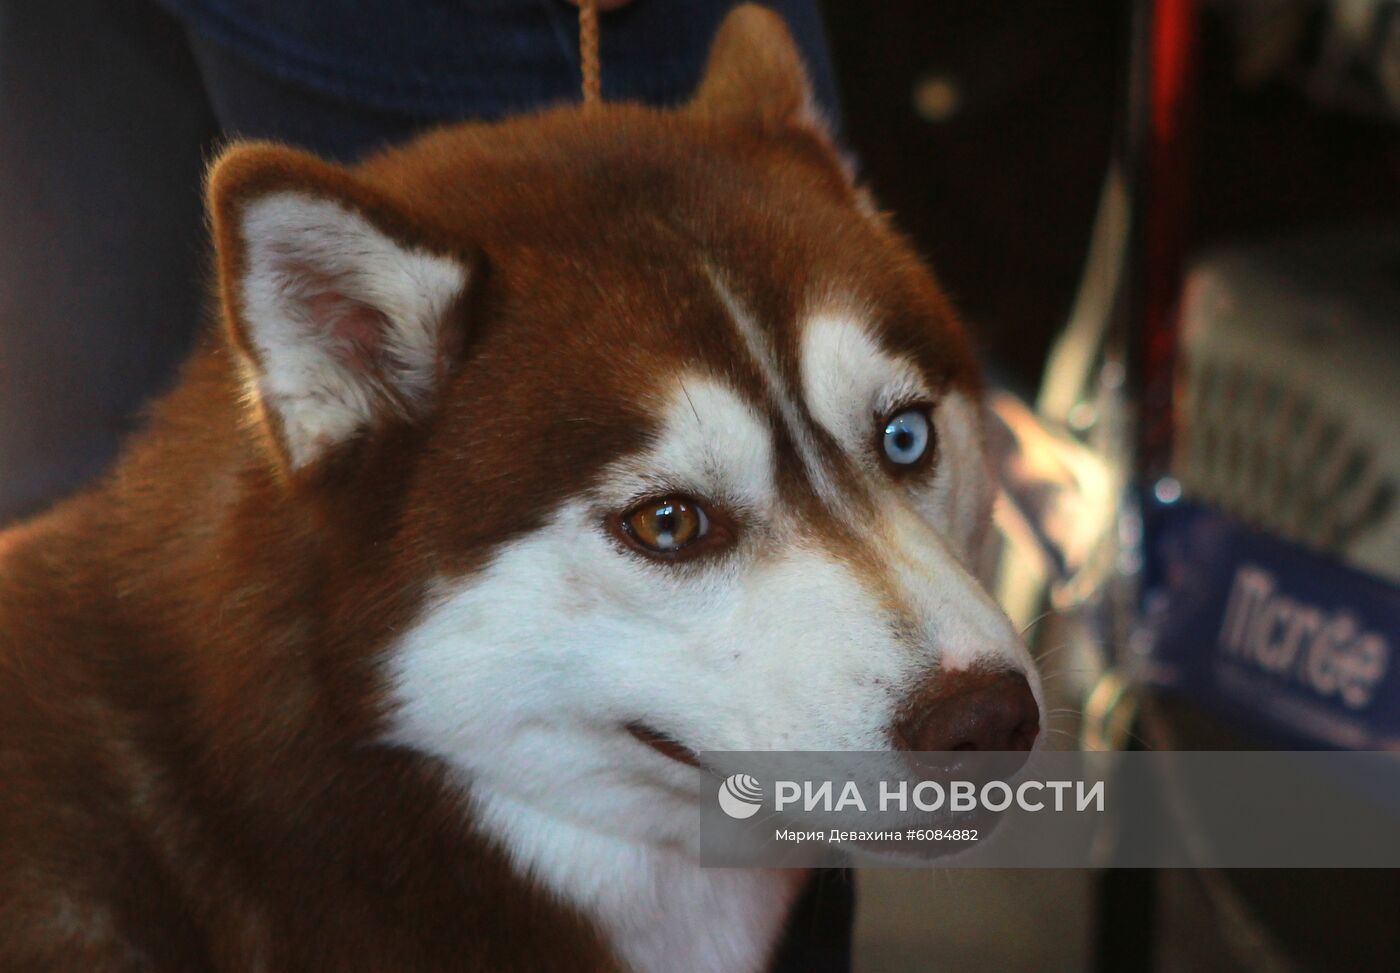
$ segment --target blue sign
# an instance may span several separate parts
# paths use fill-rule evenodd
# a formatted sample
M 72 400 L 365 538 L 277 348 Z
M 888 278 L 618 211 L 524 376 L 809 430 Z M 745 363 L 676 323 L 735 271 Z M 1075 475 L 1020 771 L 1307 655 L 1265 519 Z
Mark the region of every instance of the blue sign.
M 1344 749 L 1400 749 L 1400 588 L 1347 567 L 1330 558 L 1250 528 L 1221 513 L 1190 503 L 1163 504 L 1147 501 L 1148 568 L 1143 610 L 1153 639 L 1148 681 L 1186 696 L 1231 719 L 1255 725 L 1291 742 Z

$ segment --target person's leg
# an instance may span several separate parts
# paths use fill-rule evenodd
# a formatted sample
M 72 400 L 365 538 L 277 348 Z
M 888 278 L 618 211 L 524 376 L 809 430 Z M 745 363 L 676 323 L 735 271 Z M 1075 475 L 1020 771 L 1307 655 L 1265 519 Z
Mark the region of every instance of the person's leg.
M 770 968 L 770 973 L 850 973 L 855 909 L 854 873 L 846 869 L 821 869 L 816 871 L 797 903 Z
M 0 522 L 23 515 L 92 478 L 111 458 L 144 400 L 170 383 L 200 324 L 204 286 L 204 253 L 201 184 L 206 152 L 217 131 L 178 25 L 145 0 L 66 0 L 62 3 L 0 0 L 0 334 Z
M 273 6 L 236 0 L 216 6 L 185 0 L 160 0 L 184 12 L 190 44 L 221 126 L 229 136 L 286 142 L 340 161 L 352 161 L 381 146 L 401 141 L 433 125 L 460 120 L 489 120 L 579 100 L 578 12 L 562 0 L 502 0 L 458 5 L 330 0 Z M 604 98 L 671 106 L 688 100 L 698 82 L 713 36 L 735 0 L 641 0 L 601 16 L 600 39 Z M 840 114 L 820 12 L 814 0 L 768 0 L 785 19 L 805 59 L 816 101 L 828 121 L 839 128 Z
M 199 67 L 204 87 L 224 133 L 228 139 L 262 139 L 287 143 L 337 161 L 352 162 L 382 147 L 402 142 L 438 124 L 439 120 L 348 101 L 296 82 L 278 78 L 223 45 L 190 30 L 188 37 L 191 51 Z

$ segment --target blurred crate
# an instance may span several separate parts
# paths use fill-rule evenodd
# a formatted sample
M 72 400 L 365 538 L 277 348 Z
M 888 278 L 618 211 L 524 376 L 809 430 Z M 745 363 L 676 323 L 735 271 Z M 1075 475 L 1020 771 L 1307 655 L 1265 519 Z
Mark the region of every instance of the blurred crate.
M 1400 373 L 1400 230 L 1336 231 L 1272 245 L 1219 251 L 1197 263 L 1188 276 L 1182 310 L 1181 363 L 1174 472 L 1187 497 L 1206 502 L 1254 526 L 1332 556 L 1378 576 L 1400 583 Z

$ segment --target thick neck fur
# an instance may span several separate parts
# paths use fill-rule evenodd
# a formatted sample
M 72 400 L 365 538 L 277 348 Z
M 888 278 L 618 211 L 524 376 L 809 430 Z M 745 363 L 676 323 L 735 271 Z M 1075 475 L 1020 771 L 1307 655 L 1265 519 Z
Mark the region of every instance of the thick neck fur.
M 612 969 L 616 965 L 594 924 L 524 879 L 468 823 L 462 799 L 431 764 L 407 752 L 367 745 L 374 714 L 374 648 L 413 611 L 412 592 L 398 589 L 389 570 L 371 587 L 354 588 L 345 566 L 377 555 L 375 534 L 339 527 L 335 500 L 316 506 L 296 502 L 271 471 L 240 401 L 227 353 L 211 347 L 194 358 L 180 387 L 156 409 L 149 429 L 103 485 L 0 537 L 0 670 L 0 756 L 8 778 L 0 799 L 0 928 L 19 932 L 0 945 L 0 969 L 35 961 L 51 968 L 102 961 L 102 968 L 206 969 Z

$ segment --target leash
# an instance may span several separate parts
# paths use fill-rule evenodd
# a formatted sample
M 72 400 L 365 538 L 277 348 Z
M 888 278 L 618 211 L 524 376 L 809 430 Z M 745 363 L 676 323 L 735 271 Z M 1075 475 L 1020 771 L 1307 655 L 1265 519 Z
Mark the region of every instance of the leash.
M 597 0 L 577 0 L 579 11 L 579 39 L 582 97 L 585 109 L 595 108 L 601 101 L 601 68 L 599 50 L 599 33 Z

